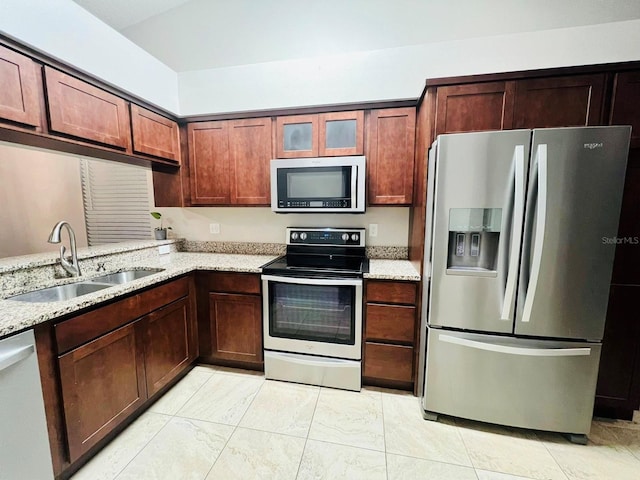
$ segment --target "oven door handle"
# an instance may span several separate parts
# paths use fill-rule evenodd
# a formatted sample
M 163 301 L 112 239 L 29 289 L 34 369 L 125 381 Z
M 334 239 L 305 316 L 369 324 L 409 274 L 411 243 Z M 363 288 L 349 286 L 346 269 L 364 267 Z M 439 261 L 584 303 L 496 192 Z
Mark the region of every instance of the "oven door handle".
M 362 279 L 356 278 L 346 278 L 324 279 L 310 278 L 290 277 L 267 275 L 262 275 L 262 281 L 271 281 L 283 283 L 325 286 L 362 286 Z

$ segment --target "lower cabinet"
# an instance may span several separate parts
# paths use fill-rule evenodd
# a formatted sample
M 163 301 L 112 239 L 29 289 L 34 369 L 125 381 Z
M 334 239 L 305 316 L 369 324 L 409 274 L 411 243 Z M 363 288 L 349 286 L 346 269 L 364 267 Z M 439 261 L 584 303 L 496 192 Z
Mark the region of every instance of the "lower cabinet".
M 260 293 L 260 275 L 256 274 L 210 272 L 200 272 L 198 279 L 198 326 L 201 358 L 208 362 L 261 370 L 263 369 L 262 319 L 262 299 Z
M 363 359 L 363 383 L 409 389 L 413 389 L 416 337 L 416 302 L 417 282 L 402 282 L 367 280 L 366 293 Z
M 53 326 L 54 348 L 57 352 L 61 398 L 61 412 L 52 412 L 61 416 L 60 423 L 66 431 L 68 458 L 67 466 L 72 464 L 115 429 L 148 400 L 185 370 L 198 357 L 197 332 L 194 313 L 195 289 L 192 276 L 179 279 L 57 323 Z

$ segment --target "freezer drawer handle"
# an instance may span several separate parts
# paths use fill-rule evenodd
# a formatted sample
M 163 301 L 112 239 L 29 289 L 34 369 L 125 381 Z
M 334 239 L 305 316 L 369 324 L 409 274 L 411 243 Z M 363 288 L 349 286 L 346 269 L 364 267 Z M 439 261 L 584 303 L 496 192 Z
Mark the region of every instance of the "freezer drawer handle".
M 591 356 L 591 348 L 586 347 L 576 348 L 526 348 L 495 344 L 480 342 L 448 335 L 442 333 L 438 338 L 444 342 L 482 350 L 513 355 L 551 357 L 574 356 Z
M 513 317 L 513 309 L 515 304 L 516 284 L 518 272 L 519 255 L 520 255 L 519 247 L 522 239 L 522 232 L 524 212 L 524 149 L 524 145 L 517 145 L 514 152 L 515 174 L 514 202 L 513 221 L 513 235 L 511 240 L 507 279 L 505 287 L 503 306 L 501 314 L 501 320 L 510 321 Z
M 538 158 L 538 199 L 534 246 L 533 251 L 532 266 L 523 309 L 522 323 L 530 321 L 540 275 L 541 266 L 546 223 L 547 201 L 547 176 L 548 172 L 547 153 L 547 145 L 539 144 L 536 154 Z
M 0 356 L 0 372 L 19 362 L 27 358 L 31 354 L 35 351 L 34 345 L 29 345 L 24 347 L 17 349 L 4 356 Z

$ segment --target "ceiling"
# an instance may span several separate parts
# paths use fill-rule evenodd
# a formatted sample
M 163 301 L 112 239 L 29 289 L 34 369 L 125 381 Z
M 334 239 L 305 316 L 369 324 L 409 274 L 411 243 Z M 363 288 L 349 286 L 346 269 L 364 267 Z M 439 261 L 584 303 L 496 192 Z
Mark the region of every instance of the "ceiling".
M 336 0 L 73 0 L 78 4 L 108 24 L 177 72 L 197 70 L 395 48 L 412 45 L 453 41 L 473 38 L 640 19 L 640 0 L 482 0 Z

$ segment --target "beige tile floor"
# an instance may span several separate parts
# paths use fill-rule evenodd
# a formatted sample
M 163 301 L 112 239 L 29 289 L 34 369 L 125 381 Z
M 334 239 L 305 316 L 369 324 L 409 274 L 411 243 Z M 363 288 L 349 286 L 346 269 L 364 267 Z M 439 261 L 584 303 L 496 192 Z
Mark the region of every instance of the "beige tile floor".
M 571 445 L 560 435 L 501 427 L 446 417 L 435 423 L 422 420 L 417 398 L 403 392 L 365 388 L 359 393 L 265 380 L 261 374 L 217 367 L 197 366 L 182 380 L 77 473 L 72 480 L 121 480 L 301 479 L 478 480 L 555 479 L 563 480 L 640 479 L 640 423 L 594 421 L 587 446 Z

